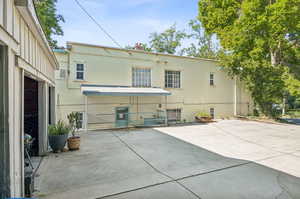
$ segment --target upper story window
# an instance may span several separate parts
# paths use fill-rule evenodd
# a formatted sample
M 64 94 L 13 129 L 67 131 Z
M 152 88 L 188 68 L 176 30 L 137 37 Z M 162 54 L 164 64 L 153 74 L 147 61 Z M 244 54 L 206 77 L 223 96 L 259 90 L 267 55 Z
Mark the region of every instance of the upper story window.
M 147 68 L 133 68 L 132 71 L 132 86 L 135 87 L 151 87 L 151 69 Z
M 181 72 L 179 71 L 165 71 L 165 88 L 180 88 L 181 86 Z
M 85 76 L 84 73 L 85 71 L 84 64 L 76 64 L 76 80 L 84 80 Z
M 212 73 L 210 73 L 210 85 L 213 86 L 214 84 L 214 74 Z

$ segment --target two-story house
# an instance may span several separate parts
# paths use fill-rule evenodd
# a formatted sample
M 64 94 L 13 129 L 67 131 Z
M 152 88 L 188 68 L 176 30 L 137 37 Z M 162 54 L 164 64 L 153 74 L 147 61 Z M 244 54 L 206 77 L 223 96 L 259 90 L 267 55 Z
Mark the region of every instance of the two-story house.
M 82 129 L 94 129 L 130 126 L 139 126 L 158 125 L 173 122 L 193 122 L 196 112 L 205 112 L 215 118 L 219 118 L 237 115 L 246 115 L 250 112 L 251 100 L 248 94 L 238 81 L 227 76 L 226 72 L 219 66 L 217 61 L 213 60 L 147 52 L 138 50 L 131 50 L 78 43 L 68 41 L 66 49 L 55 50 L 55 53 L 60 65 L 60 69 L 56 75 L 56 80 L 58 93 L 57 98 L 57 118 L 65 120 L 67 115 L 71 112 L 76 111 L 81 113 Z
M 24 134 L 30 135 L 33 139 L 31 155 L 42 155 L 48 151 L 47 128 L 49 123 L 55 123 L 55 71 L 58 67 L 58 63 L 48 44 L 47 40 L 36 15 L 34 5 L 32 0 L 0 0 L 0 198 L 15 198 L 24 197 L 25 193 L 25 172 L 27 179 L 31 179 L 33 176 L 32 172 L 25 170 L 25 161 L 24 156 L 28 158 L 24 150 Z

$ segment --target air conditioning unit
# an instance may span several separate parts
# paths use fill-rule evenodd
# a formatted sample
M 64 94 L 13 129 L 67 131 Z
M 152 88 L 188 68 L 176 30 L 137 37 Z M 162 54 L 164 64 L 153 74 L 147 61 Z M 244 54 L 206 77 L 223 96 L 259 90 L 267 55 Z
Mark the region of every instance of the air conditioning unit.
M 60 71 L 59 75 L 60 79 L 65 79 L 66 77 L 66 70 L 64 69 L 60 69 Z

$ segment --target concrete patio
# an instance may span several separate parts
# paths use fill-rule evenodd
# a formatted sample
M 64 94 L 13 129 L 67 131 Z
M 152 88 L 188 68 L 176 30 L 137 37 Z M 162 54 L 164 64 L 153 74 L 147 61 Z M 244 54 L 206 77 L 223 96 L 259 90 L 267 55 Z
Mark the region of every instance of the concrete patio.
M 176 199 L 191 198 L 213 199 L 224 198 L 300 198 L 300 178 L 294 176 L 299 176 L 300 161 L 300 127 L 292 125 L 279 125 L 228 120 L 210 124 L 179 127 L 172 127 L 153 129 L 139 129 L 129 130 L 89 132 L 82 135 L 82 147 L 80 151 L 52 154 L 45 157 L 38 171 L 40 176 L 36 178 L 37 197 L 44 198 L 109 198 L 122 199 L 129 198 L 138 199 L 159 198 L 163 199 L 170 198 Z M 276 170 L 269 167 L 278 167 Z

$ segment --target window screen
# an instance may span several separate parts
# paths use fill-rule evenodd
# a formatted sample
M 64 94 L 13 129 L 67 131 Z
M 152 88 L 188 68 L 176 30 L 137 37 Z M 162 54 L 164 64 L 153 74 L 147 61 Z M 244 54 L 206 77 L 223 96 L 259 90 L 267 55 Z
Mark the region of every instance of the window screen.
M 83 112 L 79 112 L 79 120 L 78 125 L 79 129 L 82 129 L 83 128 L 83 124 L 84 120 L 83 121 L 84 115 L 83 117 Z
M 181 121 L 181 109 L 168 109 L 167 112 L 167 117 L 168 121 Z
M 151 69 L 143 68 L 133 68 L 132 73 L 132 86 L 135 87 L 151 87 Z
M 79 80 L 84 80 L 84 64 L 77 64 L 76 67 L 76 79 Z
M 165 87 L 168 88 L 179 88 L 181 87 L 180 82 L 181 82 L 180 75 L 180 71 L 165 71 Z
M 211 86 L 214 85 L 214 74 L 212 72 L 210 75 L 210 84 Z
M 210 108 L 210 117 L 213 118 L 215 117 L 215 112 L 214 108 Z

